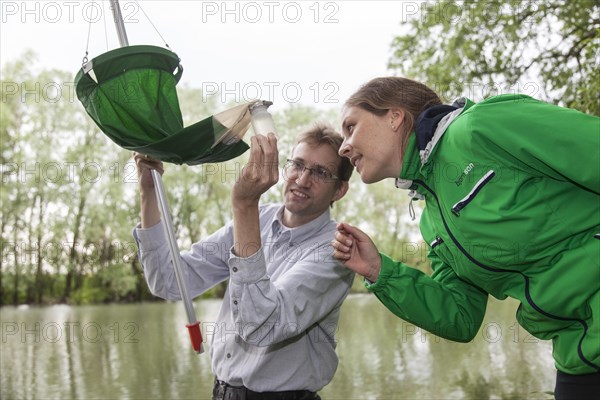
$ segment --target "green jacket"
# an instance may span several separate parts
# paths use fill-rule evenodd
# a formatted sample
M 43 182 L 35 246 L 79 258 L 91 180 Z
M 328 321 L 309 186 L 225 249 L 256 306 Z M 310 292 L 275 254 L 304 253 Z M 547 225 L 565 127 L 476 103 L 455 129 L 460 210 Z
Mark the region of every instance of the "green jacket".
M 541 102 L 524 95 L 500 95 L 475 104 L 468 100 L 462 111 L 457 111 L 447 130 L 440 124 L 428 156 L 419 153 L 413 133 L 407 148 L 400 177 L 415 194 L 426 201 L 420 224 L 421 234 L 430 247 L 428 254 L 434 273 L 430 276 L 381 254 L 382 266 L 378 281 L 365 285 L 396 315 L 439 336 L 456 341 L 467 342 L 474 338 L 482 322 L 489 293 L 498 299 L 515 298 L 521 302 L 517 312 L 517 319 L 523 328 L 539 339 L 553 340 L 553 354 L 557 369 L 570 374 L 594 373 L 600 371 L 600 118 Z

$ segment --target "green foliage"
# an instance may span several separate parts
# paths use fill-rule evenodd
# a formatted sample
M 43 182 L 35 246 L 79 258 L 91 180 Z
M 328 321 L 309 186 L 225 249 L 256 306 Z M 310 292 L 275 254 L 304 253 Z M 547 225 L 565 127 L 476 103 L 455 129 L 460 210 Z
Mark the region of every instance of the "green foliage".
M 465 1 L 444 0 L 421 2 L 418 12 L 411 13 L 407 32 L 395 38 L 392 47 L 394 54 L 388 66 L 403 75 L 424 82 L 441 94 L 447 101 L 464 94 L 477 100 L 499 93 L 519 92 L 595 115 L 600 115 L 600 75 L 598 51 L 600 42 L 600 6 L 597 0 L 555 0 Z
M 90 280 L 86 280 L 84 284 L 78 289 L 73 292 L 71 296 L 71 303 L 78 305 L 85 305 L 103 303 L 107 302 L 109 298 L 108 294 L 102 287 L 94 286 L 88 283 Z
M 124 264 L 115 264 L 106 268 L 102 268 L 97 274 L 91 275 L 86 279 L 81 287 L 73 292 L 72 297 L 72 302 L 76 304 L 89 304 L 111 302 L 115 302 L 134 299 L 137 286 L 137 278 L 133 273 L 130 267 Z

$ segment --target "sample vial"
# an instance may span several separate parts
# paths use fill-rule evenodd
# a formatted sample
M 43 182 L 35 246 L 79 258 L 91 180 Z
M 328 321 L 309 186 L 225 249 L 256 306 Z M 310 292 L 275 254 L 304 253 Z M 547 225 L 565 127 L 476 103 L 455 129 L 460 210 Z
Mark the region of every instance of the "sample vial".
M 267 108 L 273 104 L 272 102 L 268 101 L 260 100 L 250 107 L 250 111 L 252 118 L 252 126 L 255 133 L 256 134 L 266 135 L 271 132 L 276 133 L 276 130 L 272 116 L 268 111 Z

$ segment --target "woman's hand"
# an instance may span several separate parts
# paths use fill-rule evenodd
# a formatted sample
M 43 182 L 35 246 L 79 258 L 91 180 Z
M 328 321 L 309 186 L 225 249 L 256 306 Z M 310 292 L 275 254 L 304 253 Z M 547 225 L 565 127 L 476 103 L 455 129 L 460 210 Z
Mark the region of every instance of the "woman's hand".
M 381 268 L 381 258 L 377 248 L 369 236 L 359 229 L 348 224 L 344 223 L 339 223 L 335 235 L 335 240 L 331 242 L 334 249 L 334 257 L 343 262 L 345 266 L 362 276 L 371 282 L 376 282 Z

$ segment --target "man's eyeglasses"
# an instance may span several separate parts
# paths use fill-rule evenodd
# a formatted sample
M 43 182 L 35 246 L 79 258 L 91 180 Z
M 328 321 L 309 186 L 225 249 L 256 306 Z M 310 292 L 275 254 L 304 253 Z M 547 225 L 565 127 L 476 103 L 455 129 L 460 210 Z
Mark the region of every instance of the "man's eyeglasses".
M 339 179 L 336 175 L 332 174 L 328 169 L 323 166 L 319 165 L 314 166 L 309 168 L 302 162 L 296 160 L 288 159 L 285 165 L 285 178 L 288 179 L 292 176 L 296 176 L 298 177 L 302 176 L 306 169 L 309 171 L 309 176 L 315 181 L 324 181 L 326 182 L 335 181 Z

